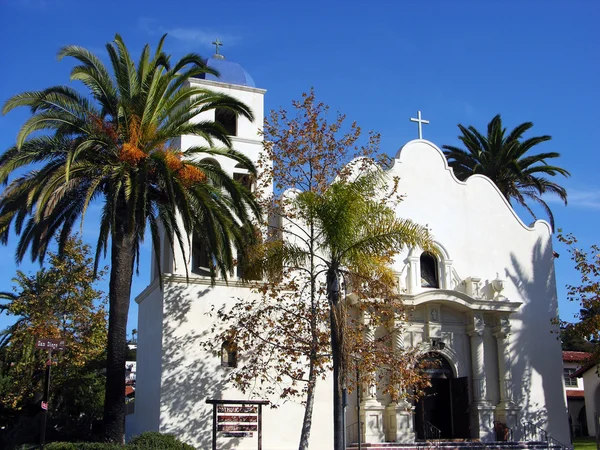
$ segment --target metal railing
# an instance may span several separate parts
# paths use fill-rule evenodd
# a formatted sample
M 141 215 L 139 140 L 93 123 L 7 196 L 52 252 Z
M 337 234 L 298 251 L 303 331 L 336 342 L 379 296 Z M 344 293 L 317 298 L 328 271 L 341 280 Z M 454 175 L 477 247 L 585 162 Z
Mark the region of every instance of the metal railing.
M 500 421 L 494 421 L 494 428 L 496 441 L 504 442 L 513 441 L 514 439 L 514 434 L 513 430 L 504 423 Z
M 546 430 L 543 429 L 535 424 L 531 422 L 523 422 L 521 428 L 521 440 L 531 442 L 546 442 L 548 438 L 548 434 Z
M 425 420 L 424 425 L 424 436 L 426 440 L 440 440 L 441 438 L 441 430 L 431 423 Z
M 360 426 L 358 421 L 347 426 L 346 429 L 347 443 L 350 444 L 360 443 L 359 440 L 361 430 L 364 430 L 364 422 L 360 422 Z
M 566 445 L 555 439 L 551 437 L 547 431 L 536 425 L 531 422 L 524 422 L 521 427 L 522 433 L 521 438 L 523 441 L 536 442 L 545 442 L 549 448 L 551 447 L 556 449 L 565 450 L 573 450 L 573 447 Z

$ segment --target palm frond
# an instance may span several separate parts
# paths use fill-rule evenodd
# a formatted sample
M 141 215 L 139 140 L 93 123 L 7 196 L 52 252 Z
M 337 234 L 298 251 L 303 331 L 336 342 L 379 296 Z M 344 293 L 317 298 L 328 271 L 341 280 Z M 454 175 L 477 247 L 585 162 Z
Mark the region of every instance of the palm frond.
M 565 189 L 554 183 L 539 177 L 538 174 L 550 176 L 562 175 L 566 177 L 570 175 L 568 171 L 558 166 L 548 164 L 547 160 L 561 156 L 556 152 L 545 152 L 532 155 L 528 153 L 533 147 L 552 139 L 547 135 L 525 139 L 522 136 L 533 127 L 533 123 L 527 122 L 520 124 L 507 134 L 500 115 L 496 115 L 489 123 L 487 129 L 487 136 L 482 135 L 473 127 L 458 126 L 461 133 L 458 138 L 465 145 L 465 149 L 449 145 L 443 146 L 447 160 L 458 178 L 464 180 L 474 173 L 483 174 L 492 180 L 509 202 L 514 200 L 535 217 L 533 211 L 525 199 L 529 199 L 540 205 L 553 223 L 553 217 L 548 205 L 539 198 L 543 193 L 548 192 L 556 194 L 566 203 L 567 194 Z

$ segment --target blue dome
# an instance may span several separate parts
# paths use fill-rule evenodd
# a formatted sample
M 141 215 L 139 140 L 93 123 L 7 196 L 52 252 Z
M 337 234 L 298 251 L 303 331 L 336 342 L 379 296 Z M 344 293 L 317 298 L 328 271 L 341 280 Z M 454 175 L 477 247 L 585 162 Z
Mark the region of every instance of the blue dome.
M 205 74 L 200 78 L 208 80 L 244 86 L 255 87 L 254 79 L 237 63 L 226 60 L 222 55 L 215 55 L 206 61 L 207 66 L 219 72 L 220 76 L 218 77 L 211 74 Z

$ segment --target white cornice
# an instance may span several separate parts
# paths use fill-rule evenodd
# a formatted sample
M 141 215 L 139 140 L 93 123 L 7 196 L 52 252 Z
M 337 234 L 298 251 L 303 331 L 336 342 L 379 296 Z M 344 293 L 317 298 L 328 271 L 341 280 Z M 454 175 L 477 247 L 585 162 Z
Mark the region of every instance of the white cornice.
M 233 142 L 247 143 L 251 144 L 262 145 L 263 141 L 258 139 L 240 138 L 242 137 L 233 136 L 229 136 L 230 140 Z
M 475 311 L 484 311 L 508 313 L 515 313 L 523 303 L 505 300 L 498 300 L 476 299 L 464 293 L 452 290 L 433 289 L 414 295 L 403 295 L 402 297 L 406 306 L 417 306 L 429 302 L 445 303 L 454 306 L 459 306 L 460 308 Z
M 211 86 L 232 89 L 250 92 L 261 94 L 265 94 L 267 90 L 253 87 L 234 84 L 202 79 L 196 78 L 190 78 L 190 82 L 198 84 L 203 84 Z
M 163 274 L 163 285 L 170 283 L 178 283 L 192 285 L 199 285 L 211 287 L 217 286 L 243 288 L 251 289 L 265 283 L 261 281 L 246 282 L 239 280 L 230 280 L 226 281 L 221 279 L 214 280 L 212 283 L 210 277 L 205 277 L 192 274 L 188 277 L 176 274 Z M 140 304 L 142 302 L 156 289 L 161 289 L 158 278 L 155 278 L 135 299 L 136 303 Z
M 135 298 L 136 303 L 141 304 L 148 296 L 151 293 L 156 289 L 161 289 L 158 278 L 155 278 L 143 291 L 138 294 Z

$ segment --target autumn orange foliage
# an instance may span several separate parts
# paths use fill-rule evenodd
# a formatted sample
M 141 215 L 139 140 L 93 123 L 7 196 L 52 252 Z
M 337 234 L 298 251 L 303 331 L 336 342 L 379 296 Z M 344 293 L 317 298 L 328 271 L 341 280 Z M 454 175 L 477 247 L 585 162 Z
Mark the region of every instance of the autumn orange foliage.
M 189 186 L 206 181 L 206 175 L 201 170 L 194 166 L 184 163 L 181 152 L 170 150 L 165 150 L 164 153 L 166 165 L 172 172 L 177 172 L 184 185 Z
M 123 144 L 120 151 L 120 159 L 133 165 L 137 165 L 142 160 L 148 156 L 144 151 L 139 148 L 140 139 L 142 134 L 141 129 L 141 121 L 137 116 L 133 115 L 130 120 L 129 125 L 129 141 Z
M 156 127 L 148 126 L 143 130 L 139 116 L 132 115 L 129 120 L 127 141 L 120 146 L 119 155 L 119 160 L 127 163 L 133 166 L 137 166 L 140 162 L 148 158 L 149 154 L 140 148 L 142 141 L 150 139 L 156 135 Z M 155 146 L 155 151 L 163 154 L 167 166 L 172 172 L 176 173 L 183 184 L 188 187 L 198 183 L 206 182 L 207 176 L 198 168 L 184 162 L 182 152 L 174 149 L 163 143 Z M 119 139 L 119 135 L 112 124 L 103 120 L 99 117 L 90 115 L 90 120 L 102 134 L 109 136 L 117 145 Z

